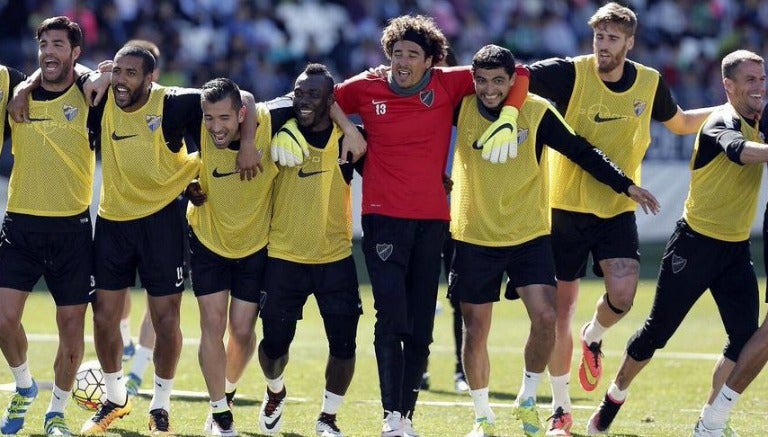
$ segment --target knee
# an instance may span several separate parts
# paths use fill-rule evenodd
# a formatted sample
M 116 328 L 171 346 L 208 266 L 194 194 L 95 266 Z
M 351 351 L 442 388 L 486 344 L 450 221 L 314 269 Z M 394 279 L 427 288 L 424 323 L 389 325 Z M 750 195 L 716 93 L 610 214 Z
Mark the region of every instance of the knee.
M 741 331 L 729 333 L 728 339 L 729 341 L 724 351 L 723 355 L 727 358 L 735 362 L 737 361 L 742 350 L 755 332 L 750 330 L 741 330 Z
M 640 362 L 648 360 L 652 358 L 656 350 L 664 347 L 667 341 L 655 338 L 645 327 L 639 330 L 629 339 L 626 352 L 628 356 L 636 361 Z
M 550 307 L 542 307 L 531 313 L 531 323 L 533 327 L 542 330 L 554 330 L 556 319 L 556 312 L 554 308 Z
M 604 295 L 604 301 L 610 310 L 616 314 L 620 315 L 629 312 L 634 302 L 634 296 L 635 294 L 634 289 L 618 289 Z
M 296 322 L 289 323 L 276 319 L 262 319 L 264 331 L 263 338 L 260 344 L 260 348 L 267 357 L 271 360 L 275 360 L 287 354 L 294 335 Z
M 0 313 L 0 333 L 9 333 L 18 330 L 21 326 L 21 311 L 8 314 L 4 312 Z
M 241 344 L 247 344 L 251 342 L 255 337 L 255 331 L 253 326 L 241 324 L 230 324 L 229 329 L 229 334 L 231 338 L 233 338 L 236 343 Z

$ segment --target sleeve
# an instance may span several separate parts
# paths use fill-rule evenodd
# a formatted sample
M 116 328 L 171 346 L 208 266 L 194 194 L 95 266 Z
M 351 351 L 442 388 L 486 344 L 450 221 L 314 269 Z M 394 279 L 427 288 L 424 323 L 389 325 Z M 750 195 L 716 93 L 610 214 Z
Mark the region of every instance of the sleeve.
M 526 100 L 529 88 L 530 76 L 529 70 L 524 65 L 518 65 L 516 68 L 516 79 L 505 101 L 505 106 L 513 106 L 519 110 Z
M 659 73 L 659 79 L 654 99 L 654 102 L 652 110 L 652 119 L 661 122 L 669 121 L 677 112 L 678 105 L 663 77 Z
M 364 155 L 356 162 L 352 162 L 346 159 L 344 164 L 340 164 L 340 168 L 347 184 L 350 184 L 353 178 L 354 171 L 355 171 L 362 176 L 363 174 L 363 169 L 364 165 L 365 155 Z M 367 138 L 366 132 L 361 125 L 357 125 L 357 128 L 363 136 L 366 140 Z M 339 148 L 341 153 L 341 144 L 343 137 L 339 141 Z
M 200 144 L 200 137 L 202 118 L 202 110 L 200 104 L 200 90 L 192 88 L 178 88 L 174 87 L 168 89 L 165 98 L 165 103 L 163 107 L 163 119 L 162 124 L 163 132 L 169 149 L 176 154 L 181 148 L 183 139 L 188 138 L 194 141 L 195 145 Z
M 454 107 L 458 105 L 463 97 L 475 93 L 473 77 L 472 76 L 471 67 L 467 66 L 459 66 L 455 67 L 442 67 L 438 69 L 433 69 L 432 74 L 441 76 L 441 83 L 443 83 L 451 97 L 452 103 Z
M 744 137 L 741 131 L 741 122 L 739 118 L 733 118 L 728 114 L 721 111 L 714 113 L 706 120 L 698 135 L 699 146 L 693 161 L 693 169 L 702 168 L 714 159 L 721 153 L 725 153 L 728 159 L 737 164 L 742 165 L 740 158 L 741 153 L 747 141 Z M 727 117 L 732 119 L 726 122 Z
M 635 183 L 614 163 L 599 149 L 590 144 L 587 140 L 580 136 L 576 135 L 572 129 L 551 106 L 543 116 L 537 132 L 537 149 L 540 143 L 545 144 L 559 152 L 578 165 L 600 182 L 609 186 L 618 193 L 627 194 L 628 188 Z
M 9 75 L 9 95 L 11 94 L 16 86 L 25 80 L 26 80 L 27 76 L 22 72 L 11 67 L 7 67 Z
M 359 96 L 365 92 L 364 88 L 366 81 L 366 73 L 361 73 L 348 79 L 341 83 L 334 86 L 334 96 L 341 109 L 348 115 L 359 114 Z
M 528 66 L 530 73 L 530 83 L 529 90 L 533 93 L 545 98 L 553 102 L 561 113 L 564 113 L 568 106 L 575 83 L 576 77 L 575 66 L 570 58 L 552 58 L 536 62 Z
M 270 113 L 271 125 L 271 129 L 272 131 L 270 136 L 274 136 L 277 132 L 287 121 L 295 116 L 293 108 L 293 99 L 291 93 L 274 99 L 265 103 Z

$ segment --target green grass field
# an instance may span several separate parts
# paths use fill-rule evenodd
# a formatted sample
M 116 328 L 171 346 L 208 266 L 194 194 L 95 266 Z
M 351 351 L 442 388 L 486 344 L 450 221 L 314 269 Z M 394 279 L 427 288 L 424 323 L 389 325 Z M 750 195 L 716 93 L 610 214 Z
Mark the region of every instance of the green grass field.
M 613 426 L 613 435 L 634 436 L 689 436 L 708 392 L 711 370 L 724 342 L 724 333 L 711 297 L 706 294 L 691 313 L 679 332 L 636 380 L 627 402 Z M 314 436 L 314 421 L 321 405 L 326 348 L 322 327 L 314 303 L 311 299 L 292 348 L 286 378 L 289 400 L 284 411 L 283 436 Z M 430 361 L 432 389 L 421 394 L 414 423 L 423 436 L 462 436 L 469 431 L 474 417 L 469 396 L 453 392 L 453 354 L 450 307 L 442 298 L 445 309 L 436 319 L 435 341 Z M 490 343 L 492 364 L 491 399 L 495 406 L 498 435 L 516 436 L 523 435 L 511 410 L 522 372 L 522 349 L 528 330 L 528 319 L 520 302 L 503 302 L 496 307 Z M 378 436 L 380 431 L 381 407 L 372 341 L 373 311 L 369 286 L 362 287 L 365 313 L 359 326 L 357 373 L 339 415 L 339 425 L 348 436 Z M 571 392 L 574 404 L 575 435 L 583 435 L 586 421 L 604 393 L 617 366 L 626 341 L 648 313 L 656 284 L 651 281 L 642 281 L 634 308 L 626 319 L 609 332 L 604 340 L 605 376 L 597 391 L 588 393 L 582 391 L 577 380 L 577 366 L 573 366 Z M 45 292 L 35 292 L 28 301 L 24 321 L 30 340 L 29 362 L 37 381 L 52 381 L 52 365 L 56 344 L 52 302 Z M 197 361 L 198 309 L 190 291 L 183 298 L 182 320 L 185 343 L 175 382 L 175 389 L 196 392 L 205 391 Z M 258 364 L 254 361 L 241 382 L 236 401 L 235 416 L 238 429 L 243 435 L 258 435 L 258 409 L 265 385 Z M 765 434 L 764 420 L 768 407 L 768 380 L 763 374 L 741 399 L 733 416 L 733 424 L 743 436 Z M 178 435 L 199 435 L 208 409 L 207 396 L 174 397 L 170 423 Z M 146 434 L 148 397 L 142 396 L 135 400 L 133 413 L 112 428 L 121 435 Z M 574 333 L 590 315 L 596 299 L 602 292 L 601 282 L 584 281 L 579 308 L 573 326 Z M 42 417 L 51 394 L 44 390 L 31 408 L 24 433 L 42 434 Z M 76 430 L 90 415 L 70 402 L 68 418 L 71 427 Z M 548 415 L 549 383 L 545 381 L 539 391 L 542 419 Z M 137 292 L 134 297 L 134 331 L 142 314 L 144 297 Z M 4 362 L 0 369 L 0 383 L 12 382 L 12 377 Z M 86 343 L 86 360 L 96 359 L 91 340 Z M 0 401 L 4 406 L 11 396 L 9 392 L 0 392 Z M 92 332 L 89 313 L 88 336 Z

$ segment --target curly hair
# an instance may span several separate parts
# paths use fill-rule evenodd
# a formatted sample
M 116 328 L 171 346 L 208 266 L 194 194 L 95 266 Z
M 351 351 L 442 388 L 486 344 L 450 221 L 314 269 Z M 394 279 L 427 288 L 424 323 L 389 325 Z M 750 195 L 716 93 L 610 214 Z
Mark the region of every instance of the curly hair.
M 432 65 L 437 64 L 444 59 L 448 45 L 448 41 L 442 32 L 438 27 L 432 17 L 420 15 L 404 15 L 390 20 L 388 25 L 383 31 L 381 41 L 381 45 L 387 59 L 391 60 L 391 55 L 396 42 L 404 40 L 412 41 L 418 44 L 424 51 L 426 57 L 432 57 Z

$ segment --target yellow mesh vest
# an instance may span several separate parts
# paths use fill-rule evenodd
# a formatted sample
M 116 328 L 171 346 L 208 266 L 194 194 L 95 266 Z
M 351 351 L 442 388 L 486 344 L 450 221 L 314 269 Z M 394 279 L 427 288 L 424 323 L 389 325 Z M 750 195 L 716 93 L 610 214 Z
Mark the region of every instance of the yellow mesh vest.
M 273 161 L 268 157 L 271 134 L 271 122 L 268 110 L 262 105 L 257 105 L 258 128 L 256 134 L 256 146 L 266 151 L 262 160 L 264 171 L 260 173 L 251 181 L 241 181 L 239 173 L 235 173 L 237 150 L 217 149 L 203 123 L 201 130 L 201 156 L 202 160 L 199 179 L 202 189 L 207 195 L 207 200 L 202 206 L 196 207 L 190 203 L 187 212 L 189 223 L 201 243 L 214 253 L 227 258 L 243 258 L 267 246 L 272 202 L 273 181 L 278 171 Z
M 7 68 L 1 65 L 0 66 L 0 152 L 2 152 L 2 146 L 4 135 L 6 108 L 8 102 L 9 96 L 13 91 L 9 89 L 10 85 L 10 77 Z
M 725 153 L 720 153 L 710 162 L 703 167 L 693 170 L 693 165 L 699 150 L 699 135 L 697 135 L 691 162 L 692 173 L 688 196 L 686 200 L 683 216 L 693 230 L 706 236 L 720 240 L 733 242 L 744 241 L 749 238 L 751 225 L 755 217 L 764 164 L 739 165 L 728 159 Z M 730 105 L 725 105 L 723 109 L 717 110 L 709 117 L 725 117 L 726 126 L 733 126 L 733 120 L 740 117 Z M 746 140 L 763 143 L 757 130 L 741 119 L 741 131 Z
M 338 162 L 339 154 L 339 141 L 342 135 L 341 129 L 336 125 L 324 149 L 309 146 L 310 154 L 300 167 L 282 168 L 276 180 L 274 199 L 274 209 L 269 238 L 268 256 L 299 263 L 312 264 L 329 263 L 349 257 L 351 253 L 352 228 L 350 187 L 345 181 Z
M 91 203 L 95 165 L 95 154 L 89 143 L 87 123 L 89 108 L 77 86 L 73 85 L 64 94 L 51 101 L 36 101 L 29 98 L 30 123 L 16 123 L 11 120 L 12 150 L 14 161 L 8 188 L 8 211 L 12 212 L 49 217 L 64 217 L 79 214 L 86 210 Z
M 185 189 L 188 184 L 198 173 L 197 154 L 188 154 L 185 145 L 175 154 L 167 147 L 162 128 L 163 105 L 166 88 L 153 83 L 148 101 L 138 110 L 128 113 L 116 106 L 111 88 L 103 116 L 101 137 L 102 151 L 103 179 L 99 209 L 99 215 L 110 220 L 125 221 L 146 217 L 165 207 Z
M 492 164 L 481 158 L 482 150 L 475 148 L 476 140 L 491 123 L 479 113 L 476 95 L 464 97 L 459 115 L 452 173 L 454 183 L 451 195 L 451 234 L 454 239 L 483 246 L 508 246 L 517 245 L 549 233 L 551 228 L 548 188 L 547 147 L 543 151 L 540 164 L 537 160 L 535 143 L 538 128 L 545 111 L 552 106 L 539 96 L 529 94 L 519 114 L 518 121 L 518 155 L 504 164 Z
M 564 120 L 581 136 L 600 149 L 637 184 L 641 185 L 641 162 L 650 144 L 650 123 L 655 94 L 658 84 L 658 73 L 654 70 L 636 63 L 637 77 L 630 89 L 621 93 L 615 93 L 608 89 L 598 75 L 594 54 L 574 58 L 576 78 L 569 105 Z M 578 166 L 559 153 L 551 153 L 550 158 L 550 169 L 552 173 L 551 198 L 551 208 L 594 214 L 600 217 L 607 218 L 636 209 L 637 205 L 628 197 L 614 192 L 610 187 L 599 182 Z

